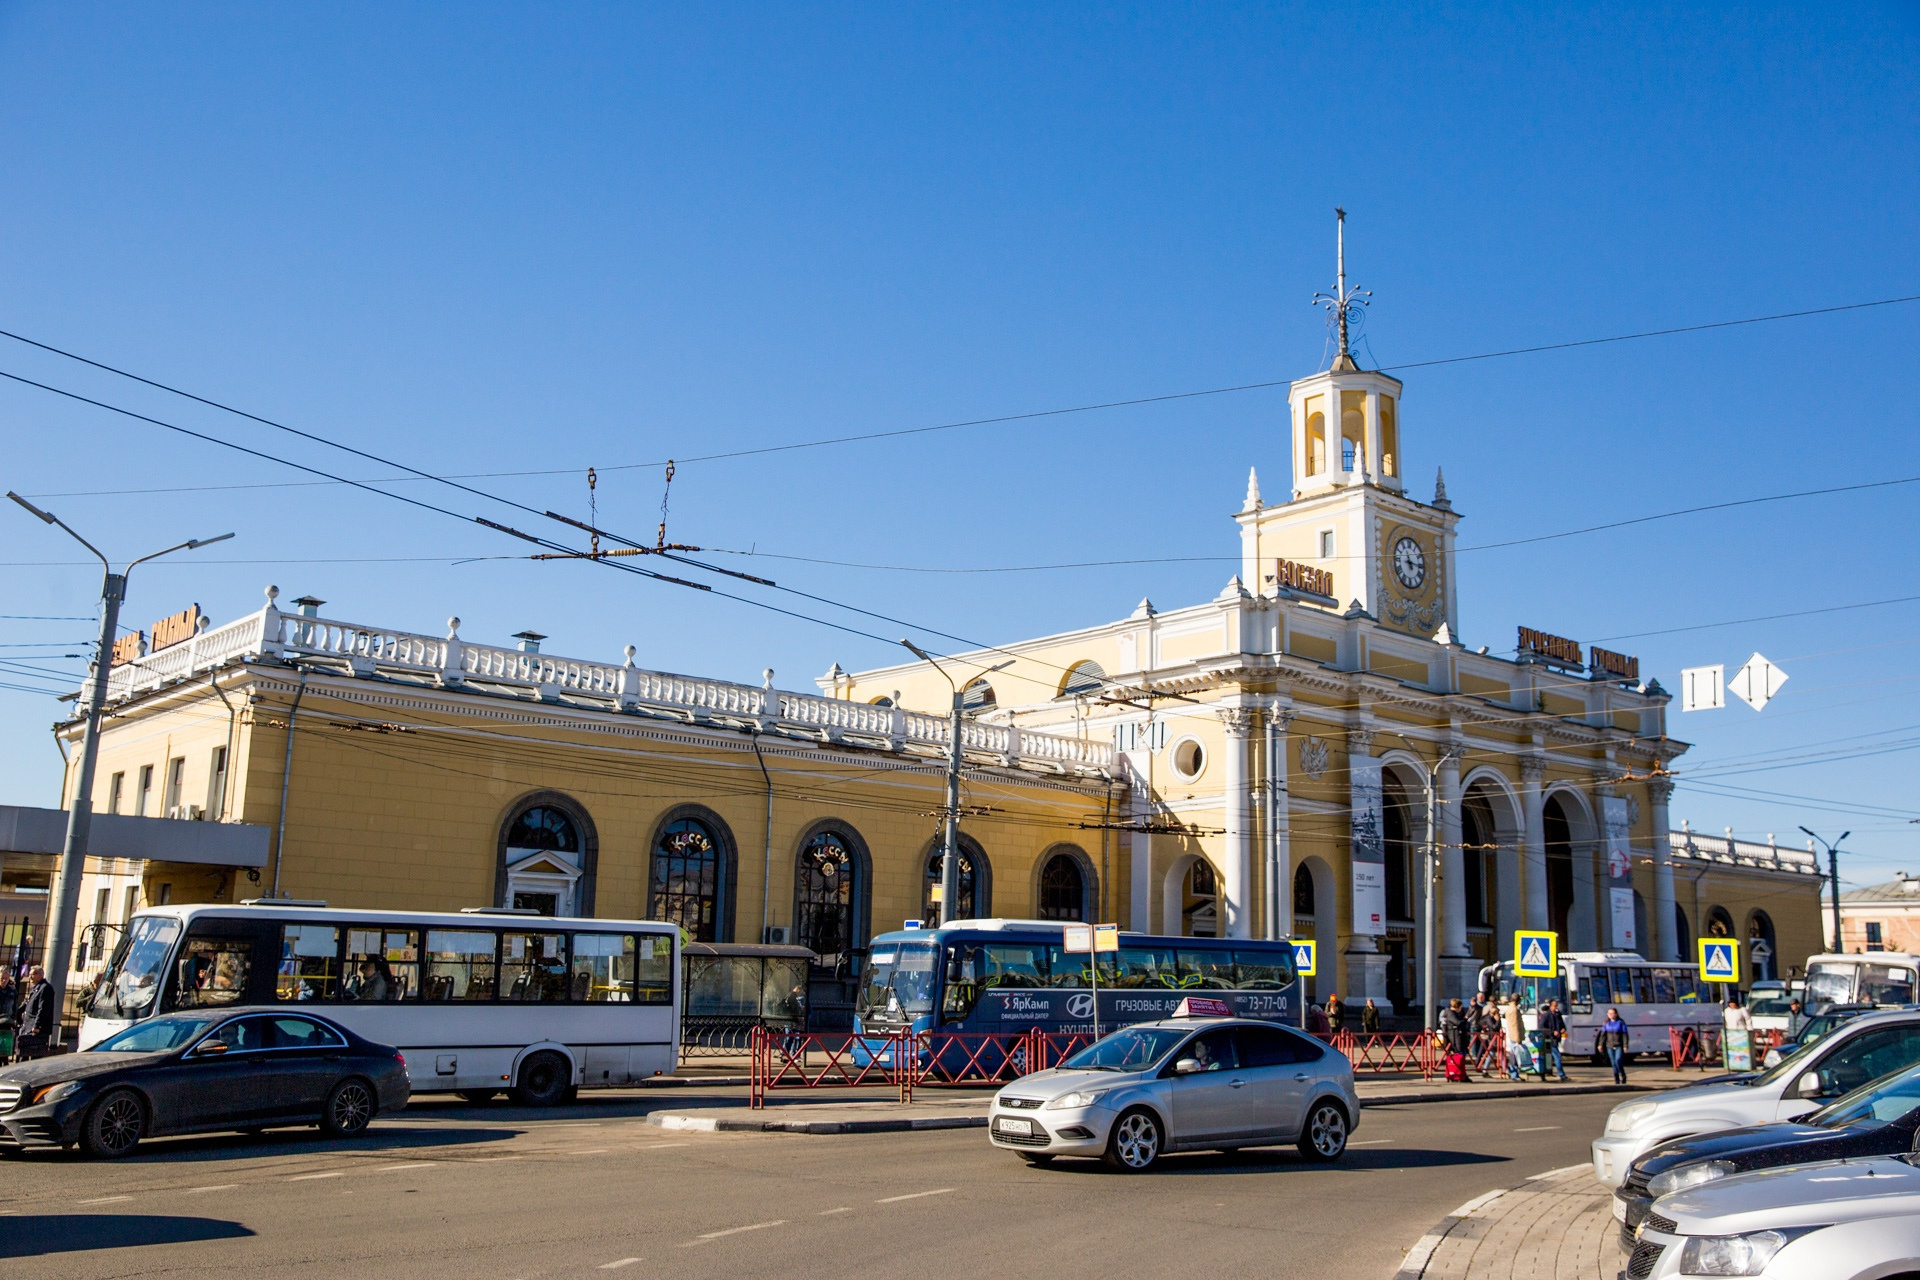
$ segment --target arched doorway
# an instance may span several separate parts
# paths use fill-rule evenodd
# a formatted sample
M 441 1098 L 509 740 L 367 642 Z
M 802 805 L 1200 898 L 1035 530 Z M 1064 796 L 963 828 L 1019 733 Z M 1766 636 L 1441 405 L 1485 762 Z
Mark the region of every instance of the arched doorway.
M 866 897 L 864 848 L 849 827 L 822 824 L 803 840 L 795 860 L 795 942 L 816 952 L 823 968 L 839 970 L 850 966 L 854 953 L 865 945 L 863 913 Z
M 1572 825 L 1559 795 L 1547 798 L 1542 810 L 1548 906 L 1548 927 L 1558 935 L 1558 948 L 1563 951 L 1572 950 L 1570 924 L 1575 898 Z
M 957 881 L 956 906 L 952 919 L 971 919 L 987 917 L 991 914 L 991 869 L 989 859 L 976 841 L 962 833 L 956 858 L 955 876 Z M 943 840 L 935 840 L 928 850 L 923 878 L 922 918 L 930 924 L 941 919 L 940 905 L 934 892 L 941 882 L 944 847 Z
M 657 825 L 651 851 L 649 874 L 649 918 L 676 922 L 697 942 L 729 942 L 733 940 L 733 909 L 737 863 L 731 831 L 718 815 L 699 805 L 680 805 L 666 813 Z
M 1678 944 L 1678 952 L 1683 961 L 1694 954 L 1692 931 L 1685 911 L 1677 902 L 1674 909 L 1675 915 L 1675 934 Z
M 597 834 L 585 809 L 563 793 L 544 791 L 526 795 L 510 807 L 500 830 L 496 867 L 497 901 L 504 907 L 535 911 L 544 916 L 593 914 L 593 877 L 597 854 Z
M 1385 864 L 1385 934 L 1379 941 L 1386 956 L 1385 995 L 1397 1008 L 1405 1008 L 1418 999 L 1418 981 L 1414 971 L 1417 942 L 1415 919 L 1418 901 L 1414 821 L 1409 790 L 1394 768 L 1382 769 L 1382 841 Z
M 1337 988 L 1339 958 L 1336 954 L 1338 931 L 1334 876 L 1330 865 L 1319 856 L 1307 856 L 1297 863 L 1293 878 L 1293 938 L 1316 940 L 1318 950 L 1316 975 L 1306 980 L 1309 999 L 1318 999 Z
M 1196 859 L 1188 871 L 1183 896 L 1183 934 L 1187 936 L 1212 938 L 1220 936 L 1219 877 L 1212 865 L 1204 859 Z
M 1037 915 L 1040 919 L 1085 921 L 1093 916 L 1092 889 L 1094 881 L 1090 864 L 1083 853 L 1071 846 L 1056 846 L 1041 859 L 1037 874 L 1036 893 Z
M 1511 958 L 1513 933 L 1523 927 L 1523 892 L 1520 869 L 1520 808 L 1509 781 L 1494 768 L 1481 766 L 1463 778 L 1462 828 L 1463 862 L 1477 854 L 1481 864 L 1475 869 L 1469 860 L 1464 870 L 1468 888 L 1468 946 L 1485 964 Z M 1478 870 L 1485 903 L 1483 912 L 1476 916 L 1473 874 Z M 1475 917 L 1490 921 L 1484 926 L 1472 924 Z
M 1755 909 L 1749 914 L 1747 951 L 1751 976 L 1754 981 L 1778 981 L 1778 968 L 1773 923 L 1766 911 Z

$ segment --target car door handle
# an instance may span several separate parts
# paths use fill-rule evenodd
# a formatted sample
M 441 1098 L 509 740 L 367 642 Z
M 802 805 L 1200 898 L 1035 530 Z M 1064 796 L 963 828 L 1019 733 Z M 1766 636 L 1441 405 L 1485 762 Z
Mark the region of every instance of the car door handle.
M 1246 1082 L 1242 1079 L 1235 1078 L 1229 1081 L 1230 1087 L 1237 1089 L 1243 1087 Z
M 1296 1075 L 1292 1078 L 1297 1082 L 1305 1082 L 1309 1080 L 1310 1076 L 1304 1072 Z

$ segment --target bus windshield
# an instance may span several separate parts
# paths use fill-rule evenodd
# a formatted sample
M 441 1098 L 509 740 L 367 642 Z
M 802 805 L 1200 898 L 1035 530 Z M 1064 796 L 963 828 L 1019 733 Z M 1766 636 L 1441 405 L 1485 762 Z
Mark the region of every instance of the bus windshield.
M 1159 1061 L 1187 1036 L 1187 1031 L 1162 1028 L 1127 1028 L 1109 1035 L 1068 1058 L 1063 1065 L 1066 1069 L 1085 1070 L 1133 1071 L 1146 1070 Z
M 935 983 L 935 948 L 930 944 L 901 944 L 894 947 L 876 947 L 870 956 L 855 1011 L 864 1018 L 873 1016 L 916 1017 L 932 1012 Z
M 142 1016 L 153 1008 L 168 956 L 181 932 L 180 921 L 169 917 L 148 916 L 136 918 L 130 925 L 110 963 L 97 981 L 88 1012 L 96 1018 L 129 1019 Z
M 1810 1004 L 1847 1003 L 1852 1002 L 1855 966 L 1849 964 L 1815 964 L 1809 968 L 1805 989 L 1805 1001 Z

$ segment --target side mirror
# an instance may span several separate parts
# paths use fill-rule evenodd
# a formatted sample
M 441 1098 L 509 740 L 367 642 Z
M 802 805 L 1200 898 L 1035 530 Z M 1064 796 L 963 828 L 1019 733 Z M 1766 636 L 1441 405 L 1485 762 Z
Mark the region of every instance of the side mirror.
M 1807 1099 L 1822 1097 L 1822 1084 L 1819 1071 L 1807 1071 L 1798 1080 L 1796 1086 L 1796 1092 L 1799 1097 Z
M 1202 1065 L 1198 1059 L 1192 1058 L 1181 1058 L 1174 1065 L 1174 1074 L 1179 1075 L 1188 1075 L 1202 1072 Z
M 193 1057 L 218 1057 L 228 1051 L 228 1046 L 225 1042 L 210 1040 L 202 1043 L 193 1050 Z

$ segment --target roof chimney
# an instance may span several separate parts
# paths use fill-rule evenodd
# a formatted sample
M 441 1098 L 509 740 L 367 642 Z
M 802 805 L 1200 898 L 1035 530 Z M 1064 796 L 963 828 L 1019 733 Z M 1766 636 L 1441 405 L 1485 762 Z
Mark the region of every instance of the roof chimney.
M 325 604 L 325 600 L 309 596 L 303 596 L 291 601 L 297 608 L 299 615 L 306 617 L 316 617 L 319 607 Z
M 519 650 L 525 653 L 540 653 L 540 643 L 548 636 L 529 630 L 524 630 L 514 634 L 513 638 L 520 641 Z

